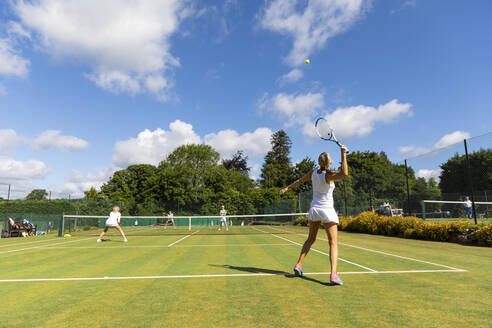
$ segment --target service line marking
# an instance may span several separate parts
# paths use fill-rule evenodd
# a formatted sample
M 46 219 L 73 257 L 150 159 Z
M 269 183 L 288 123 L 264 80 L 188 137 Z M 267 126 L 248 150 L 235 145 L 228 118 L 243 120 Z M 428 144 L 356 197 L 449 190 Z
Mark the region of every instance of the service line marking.
M 256 230 L 283 240 L 287 241 L 291 243 L 302 247 L 303 245 L 299 243 L 283 237 L 264 231 L 253 227 Z M 346 260 L 342 258 L 338 257 L 339 260 L 362 268 L 369 271 L 376 272 L 378 271 L 368 267 L 361 265 L 351 261 Z M 327 253 L 314 248 L 310 248 L 310 250 L 324 255 L 329 257 L 330 255 Z
M 41 282 L 64 281 L 81 281 L 104 280 L 127 280 L 150 279 L 166 279 L 189 278 L 205 278 L 238 277 L 250 277 L 273 276 L 292 276 L 291 274 L 279 272 L 280 273 L 267 273 L 221 274 L 184 275 L 151 276 L 142 276 L 100 277 L 83 277 L 61 278 L 42 278 L 20 279 L 4 279 L 0 280 L 0 283 L 25 282 Z M 380 271 L 340 272 L 337 274 L 344 275 L 373 274 L 402 274 L 413 273 L 411 274 L 420 273 L 443 273 L 464 272 L 467 270 L 461 270 L 414 270 L 392 271 Z M 307 276 L 316 275 L 329 275 L 331 272 L 315 272 L 311 273 L 303 273 Z
M 187 235 L 176 241 L 168 245 L 167 247 L 171 247 L 176 244 L 195 234 L 199 232 L 201 230 L 198 230 L 193 233 L 188 235 Z
M 457 268 L 441 264 L 413 258 L 402 256 L 395 254 L 390 253 L 371 249 L 357 246 L 349 244 L 339 242 L 338 244 L 341 245 L 358 249 L 364 250 L 370 252 L 381 254 L 383 255 L 395 257 L 407 260 L 423 263 L 436 266 L 447 268 L 451 270 L 459 270 L 459 272 L 466 272 L 467 270 Z M 291 232 L 273 227 L 269 227 L 271 228 L 278 231 L 286 232 L 291 233 Z M 293 233 L 295 234 L 307 237 L 307 235 L 306 234 L 298 233 Z M 319 237 L 317 239 L 325 241 L 329 241 L 325 238 Z

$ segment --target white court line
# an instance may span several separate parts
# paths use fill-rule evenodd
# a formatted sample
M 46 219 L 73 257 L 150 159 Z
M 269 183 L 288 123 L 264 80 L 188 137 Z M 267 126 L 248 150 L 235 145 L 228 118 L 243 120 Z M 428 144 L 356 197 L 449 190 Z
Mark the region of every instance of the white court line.
M 219 274 L 197 275 L 179 275 L 157 276 L 136 276 L 124 277 L 126 276 L 118 277 L 85 277 L 63 278 L 43 278 L 21 279 L 6 279 L 0 280 L 0 283 L 19 282 L 40 282 L 63 281 L 80 281 L 103 280 L 127 280 L 150 279 L 166 279 L 189 278 L 210 278 L 233 277 L 244 277 L 279 276 L 285 276 L 290 274 L 278 272 L 280 273 L 265 273 L 231 274 Z M 371 272 L 373 271 L 353 272 L 338 272 L 338 274 L 343 275 L 374 274 L 395 274 L 418 273 L 422 273 L 463 272 L 466 270 L 408 270 L 404 271 L 379 271 Z M 315 272 L 311 273 L 303 273 L 307 276 L 316 275 L 327 275 L 331 272 Z
M 14 247 L 20 245 L 36 243 L 46 242 L 51 241 L 55 241 L 58 239 L 51 238 L 50 239 L 40 240 L 37 241 L 21 242 L 18 243 L 14 242 L 10 244 L 2 245 L 0 245 L 0 248 L 7 247 Z M 18 238 L 16 237 L 11 237 L 14 238 Z M 23 237 L 18 237 L 21 238 Z M 10 237 L 9 239 L 11 239 Z
M 296 242 L 280 236 L 270 233 L 261 230 L 254 227 L 252 228 L 256 230 L 273 236 L 289 242 L 296 245 L 303 246 L 302 244 Z M 378 271 L 362 265 L 349 261 L 339 257 L 338 259 L 341 261 L 360 267 L 369 271 L 376 272 Z M 314 248 L 310 248 L 312 251 L 325 255 L 329 257 L 330 256 L 328 253 L 318 250 Z
M 70 249 L 74 248 L 87 249 L 101 249 L 130 248 L 167 248 L 170 246 L 164 245 L 138 245 L 116 246 L 106 246 L 102 247 L 94 246 L 52 246 L 48 245 L 45 249 L 65 249 L 63 248 Z M 199 245 L 188 245 L 176 246 L 173 248 L 203 247 L 252 247 L 275 246 L 292 246 L 294 245 L 285 243 L 281 244 L 270 243 L 272 244 L 221 244 Z
M 176 244 L 189 237 L 199 232 L 201 230 L 198 230 L 193 233 L 188 235 L 187 235 L 180 239 L 168 245 L 167 247 L 171 247 Z
M 42 245 L 38 246 L 30 247 L 19 249 L 4 251 L 0 252 L 0 254 L 4 254 L 16 252 L 33 249 L 46 248 L 50 246 L 51 245 Z M 93 239 L 93 237 L 89 237 L 91 238 L 80 239 L 63 242 L 54 244 L 50 244 L 53 245 L 57 245 L 71 243 L 82 241 L 86 240 Z
M 339 242 L 338 244 L 341 245 L 359 249 L 384 255 L 391 256 L 399 258 L 418 262 L 432 265 L 447 268 L 452 270 L 467 271 L 467 270 L 460 269 L 453 267 L 441 264 L 431 262 L 417 259 L 398 255 L 390 253 L 374 250 L 349 244 Z M 289 232 L 289 231 L 271 227 L 272 229 L 285 232 Z M 295 234 L 304 236 L 308 236 L 307 235 L 299 233 L 295 233 Z M 323 238 L 316 238 L 321 240 L 328 241 L 327 239 Z

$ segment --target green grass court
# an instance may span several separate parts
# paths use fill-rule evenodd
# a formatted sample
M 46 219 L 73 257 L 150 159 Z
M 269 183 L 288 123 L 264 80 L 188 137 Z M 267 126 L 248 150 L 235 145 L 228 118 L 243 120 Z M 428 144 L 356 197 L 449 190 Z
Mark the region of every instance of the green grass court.
M 490 327 L 492 302 L 492 250 L 487 248 L 341 232 L 339 236 L 340 263 L 339 270 L 344 286 L 329 286 L 329 248 L 323 230 L 304 264 L 305 278 L 292 277 L 291 272 L 308 229 L 301 227 L 285 227 L 258 226 L 254 227 L 232 227 L 232 231 L 193 230 L 191 234 L 179 229 L 159 230 L 159 234 L 140 234 L 139 227 L 127 228 L 129 242 L 124 244 L 121 237 L 112 234 L 104 243 L 96 243 L 95 230 L 72 238 L 44 237 L 0 239 L 0 281 L 2 316 L 1 327 L 303 327 Z

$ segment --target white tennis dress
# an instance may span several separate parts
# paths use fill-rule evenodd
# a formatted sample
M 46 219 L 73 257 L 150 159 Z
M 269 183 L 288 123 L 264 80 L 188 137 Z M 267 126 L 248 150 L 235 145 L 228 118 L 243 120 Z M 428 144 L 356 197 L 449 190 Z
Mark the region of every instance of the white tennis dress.
M 114 227 L 118 225 L 119 225 L 121 216 L 122 215 L 118 212 L 116 212 L 116 213 L 112 211 L 109 216 L 110 217 L 106 220 L 106 224 L 105 225 L 110 227 Z
M 313 198 L 309 212 L 308 217 L 309 220 L 313 221 L 330 222 L 339 223 L 339 219 L 334 207 L 333 192 L 335 188 L 335 184 L 332 182 L 328 184 L 325 179 L 326 171 L 319 174 L 315 169 L 312 174 Z

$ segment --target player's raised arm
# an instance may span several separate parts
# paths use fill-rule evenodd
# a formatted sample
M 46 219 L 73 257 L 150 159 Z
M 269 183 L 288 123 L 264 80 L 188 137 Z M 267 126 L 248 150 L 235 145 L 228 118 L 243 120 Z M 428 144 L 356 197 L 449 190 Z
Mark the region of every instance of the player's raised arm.
M 336 171 L 335 171 L 331 174 L 326 174 L 325 178 L 327 183 L 330 181 L 339 181 L 348 176 L 349 172 L 348 170 L 348 166 L 346 156 L 347 150 L 346 146 L 343 146 L 339 149 L 341 149 L 341 166 L 340 170 Z
M 303 184 L 311 180 L 311 175 L 312 177 L 313 169 L 306 174 L 306 175 L 299 179 L 298 179 L 280 191 L 280 194 L 284 194 L 286 192 L 290 189 Z

